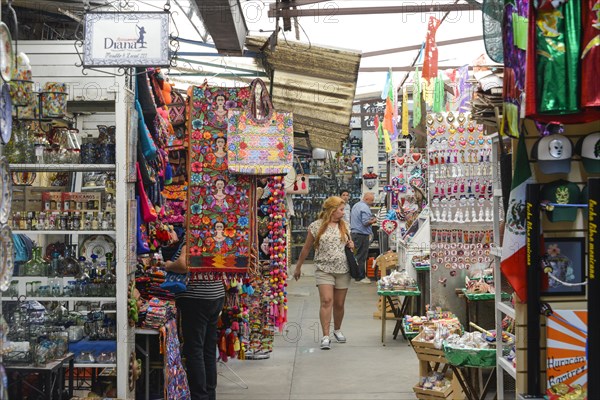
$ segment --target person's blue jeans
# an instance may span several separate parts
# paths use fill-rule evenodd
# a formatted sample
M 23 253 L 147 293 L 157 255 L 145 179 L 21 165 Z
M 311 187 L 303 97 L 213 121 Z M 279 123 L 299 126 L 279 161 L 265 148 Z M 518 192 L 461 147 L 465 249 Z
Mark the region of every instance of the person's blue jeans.
M 186 298 L 179 298 L 176 302 L 180 315 L 183 340 L 183 352 L 190 391 L 192 400 L 216 400 L 217 375 L 217 323 L 219 315 L 223 307 L 224 298 L 209 300 Z
M 370 236 L 356 233 L 352 233 L 351 236 L 355 246 L 355 253 L 358 266 L 359 266 L 360 276 L 357 280 L 365 279 L 366 275 L 366 264 L 370 242 Z

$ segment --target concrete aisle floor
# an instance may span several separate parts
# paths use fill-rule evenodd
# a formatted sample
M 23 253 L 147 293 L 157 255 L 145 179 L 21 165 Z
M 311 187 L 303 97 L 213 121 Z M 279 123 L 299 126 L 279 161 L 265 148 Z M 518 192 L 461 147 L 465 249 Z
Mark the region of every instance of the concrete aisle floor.
M 381 344 L 381 320 L 373 318 L 373 312 L 377 310 L 376 282 L 369 285 L 352 282 L 346 302 L 346 310 L 342 329 L 348 340 L 346 344 L 339 344 L 332 339 L 332 350 L 324 351 L 319 348 L 321 331 L 318 320 L 319 297 L 310 266 L 306 265 L 303 269 L 304 276 L 297 282 L 289 281 L 289 302 L 287 330 L 275 337 L 274 350 L 268 360 L 231 360 L 227 363 L 249 386 L 245 390 L 228 379 L 236 380 L 236 376 L 223 365 L 219 365 L 219 378 L 217 391 L 219 400 L 389 400 L 415 399 L 412 387 L 418 380 L 418 361 L 412 349 L 400 335 L 397 340 L 393 340 L 392 333 L 395 321 L 387 321 L 386 347 Z

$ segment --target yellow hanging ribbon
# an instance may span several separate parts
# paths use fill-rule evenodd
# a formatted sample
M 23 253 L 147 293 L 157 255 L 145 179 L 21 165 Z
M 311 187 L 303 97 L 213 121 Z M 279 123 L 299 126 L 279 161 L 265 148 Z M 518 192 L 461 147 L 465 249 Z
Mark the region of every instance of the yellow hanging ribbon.
M 408 98 L 407 87 L 405 86 L 403 87 L 402 104 L 402 128 L 401 128 L 403 137 L 404 136 L 409 136 L 409 117 L 408 102 Z
M 386 153 L 391 153 L 393 149 L 392 148 L 392 144 L 390 138 L 389 132 L 388 131 L 384 129 L 384 135 L 385 149 Z

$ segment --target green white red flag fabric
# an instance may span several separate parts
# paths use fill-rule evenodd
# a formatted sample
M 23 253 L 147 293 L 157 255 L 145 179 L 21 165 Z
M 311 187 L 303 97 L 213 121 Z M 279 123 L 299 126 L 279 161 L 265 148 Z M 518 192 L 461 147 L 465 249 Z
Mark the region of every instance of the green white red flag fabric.
M 527 274 L 526 251 L 526 191 L 527 185 L 534 182 L 533 176 L 530 167 L 526 149 L 524 135 L 520 135 L 516 153 L 516 161 L 509 200 L 508 209 L 506 214 L 504 236 L 502 247 L 501 270 L 519 297 L 521 301 L 526 301 L 527 297 Z

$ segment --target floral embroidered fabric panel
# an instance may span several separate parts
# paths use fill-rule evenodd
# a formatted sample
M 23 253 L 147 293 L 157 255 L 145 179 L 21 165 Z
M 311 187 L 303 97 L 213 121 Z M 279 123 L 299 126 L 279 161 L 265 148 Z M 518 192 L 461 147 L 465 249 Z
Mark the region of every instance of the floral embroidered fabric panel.
M 287 173 L 292 165 L 293 159 L 293 118 L 291 113 L 283 113 L 273 112 L 266 123 L 261 123 L 252 117 L 251 113 L 245 110 L 229 110 L 228 137 L 228 157 L 230 170 L 239 173 L 262 175 L 270 175 Z
M 190 267 L 200 268 L 206 272 L 245 272 L 249 262 L 250 228 L 250 209 L 249 204 L 251 177 L 234 175 L 228 173 L 228 167 L 226 146 L 227 140 L 227 113 L 230 108 L 241 108 L 246 105 L 249 95 L 249 88 L 193 87 L 191 94 L 190 121 L 191 125 L 189 163 L 190 178 L 188 196 L 189 200 L 188 245 Z

